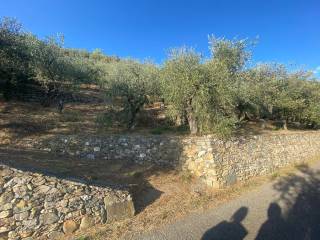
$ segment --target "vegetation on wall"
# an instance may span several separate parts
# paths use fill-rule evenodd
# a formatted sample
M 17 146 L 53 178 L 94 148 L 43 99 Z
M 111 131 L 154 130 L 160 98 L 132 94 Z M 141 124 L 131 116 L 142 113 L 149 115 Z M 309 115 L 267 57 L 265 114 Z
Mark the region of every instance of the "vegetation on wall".
M 309 128 L 318 128 L 320 124 L 320 84 L 311 73 L 304 71 L 291 72 L 283 65 L 274 63 L 249 66 L 251 55 L 251 48 L 253 43 L 247 40 L 230 40 L 222 38 L 209 37 L 210 58 L 206 58 L 191 48 L 185 47 L 172 49 L 162 65 L 157 65 L 151 62 L 142 62 L 132 59 L 121 59 L 117 57 L 107 56 L 99 49 L 90 52 L 83 50 L 64 48 L 62 36 L 40 39 L 30 33 L 25 32 L 20 24 L 15 19 L 3 18 L 0 22 L 0 74 L 1 92 L 7 100 L 11 99 L 16 92 L 28 90 L 27 85 L 31 84 L 40 86 L 44 93 L 42 104 L 48 106 L 53 99 L 61 99 L 65 90 L 74 91 L 81 83 L 89 83 L 97 85 L 111 103 L 120 103 L 120 109 L 118 113 L 123 123 L 131 130 L 137 123 L 137 115 L 150 100 L 160 100 L 164 102 L 167 115 L 175 124 L 189 127 L 191 134 L 217 133 L 223 136 L 230 136 L 243 122 L 263 119 L 282 122 L 283 128 L 287 128 L 288 124 L 294 122 Z

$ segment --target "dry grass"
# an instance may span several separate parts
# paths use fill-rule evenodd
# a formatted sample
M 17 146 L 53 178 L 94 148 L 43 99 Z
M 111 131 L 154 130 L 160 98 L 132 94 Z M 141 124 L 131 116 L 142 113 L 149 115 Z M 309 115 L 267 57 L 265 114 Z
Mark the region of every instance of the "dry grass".
M 123 166 L 120 172 L 115 163 L 113 171 L 108 175 L 99 174 L 107 171 L 102 171 L 104 165 L 88 166 L 83 162 L 84 170 L 92 169 L 90 173 L 77 172 L 85 176 L 99 178 L 115 178 L 121 172 L 123 177 L 119 180 L 128 183 L 143 183 L 141 188 L 137 189 L 134 198 L 138 212 L 134 218 L 115 223 L 98 226 L 85 233 L 80 233 L 88 239 L 118 239 L 126 234 L 151 230 L 152 229 L 179 219 L 194 211 L 199 211 L 218 206 L 263 183 L 294 171 L 293 167 L 284 169 L 269 176 L 255 178 L 245 182 L 236 184 L 229 188 L 217 190 L 204 189 L 200 192 L 195 192 L 194 187 L 198 184 L 191 176 L 171 170 L 160 169 L 156 170 L 147 168 L 141 169 Z M 102 128 L 97 118 L 108 111 L 108 107 L 104 102 L 90 103 L 74 103 L 66 104 L 63 114 L 59 114 L 55 107 L 44 108 L 38 104 L 30 103 L 13 102 L 5 103 L 0 101 L 0 145 L 18 145 L 26 139 L 38 139 L 57 134 L 83 134 L 90 135 L 105 134 L 126 131 L 122 128 Z M 156 129 L 155 134 L 172 133 L 172 129 L 164 128 L 165 118 L 163 111 L 157 108 L 147 107 L 140 116 L 141 123 L 134 132 L 149 134 Z M 241 131 L 246 134 L 273 134 L 275 129 L 272 124 L 262 130 L 258 123 L 248 123 Z M 65 162 L 61 165 L 54 161 L 51 161 L 57 169 L 79 169 L 79 162 L 65 161 L 72 165 L 66 167 Z M 280 131 L 284 134 L 289 134 L 293 131 Z M 44 168 L 48 168 L 48 163 L 42 163 Z M 38 159 L 31 156 L 30 160 Z M 41 166 L 40 162 L 33 162 Z M 51 165 L 50 169 L 54 169 Z
M 79 103 L 70 103 L 66 104 L 62 113 L 60 114 L 55 106 L 45 108 L 37 103 L 26 103 L 14 101 L 6 102 L 0 100 L 0 145 L 17 143 L 26 139 L 44 138 L 48 135 L 63 134 L 86 134 L 97 135 L 115 133 L 129 133 L 124 124 L 109 124 L 107 120 L 115 114 L 108 104 L 103 102 Z M 138 118 L 139 123 L 131 133 L 148 134 L 153 133 L 153 129 L 161 129 L 166 123 L 163 109 L 157 108 L 153 108 L 149 106 L 144 109 L 140 114 Z M 171 132 L 176 130 L 169 128 Z
M 199 193 L 195 193 L 192 189 L 195 183 L 197 184 L 194 179 L 190 179 L 186 182 L 184 176 L 175 172 L 169 172 L 171 173 L 162 174 L 158 176 L 153 176 L 148 179 L 149 183 L 156 189 L 162 192 L 161 196 L 148 206 L 141 212 L 131 219 L 120 222 L 99 226 L 84 234 L 88 239 L 93 240 L 111 239 L 112 240 L 119 239 L 127 234 L 131 234 L 148 231 L 165 224 L 169 223 L 185 216 L 195 211 L 203 211 L 217 206 L 225 202 L 235 198 L 241 194 L 259 185 L 268 179 L 265 177 L 258 178 L 243 183 L 239 183 L 228 188 L 217 190 L 207 189 Z
M 6 102 L 0 99 L 0 145 L 16 143 L 23 139 L 46 137 L 46 135 L 65 134 L 93 134 L 128 133 L 126 127 L 115 121 L 109 121 L 120 108 L 119 106 L 115 108 L 106 102 L 102 92 L 92 86 L 84 86 L 81 90 L 79 94 L 88 100 L 88 102 L 67 103 L 61 115 L 55 106 L 45 108 L 37 103 L 27 103 L 14 101 Z M 172 126 L 166 118 L 165 112 L 157 102 L 145 107 L 139 114 L 136 128 L 129 133 L 150 134 L 189 134 L 188 128 Z M 286 131 L 280 130 L 275 127 L 276 123 L 270 122 L 263 122 L 264 128 L 261 127 L 262 123 L 258 121 L 244 122 L 243 125 L 236 134 L 241 135 L 280 134 L 289 134 L 297 131 Z
M 298 165 L 284 167 L 271 174 L 266 176 L 256 177 L 244 182 L 236 184 L 227 188 L 217 190 L 207 189 L 199 194 L 195 194 L 192 187 L 196 184 L 195 180 L 177 172 L 170 172 L 152 176 L 148 180 L 151 185 L 156 189 L 162 192 L 160 197 L 133 218 L 120 222 L 98 226 L 89 232 L 83 233 L 79 233 L 77 236 L 85 237 L 89 240 L 103 240 L 107 239 L 114 240 L 119 239 L 124 236 L 142 232 L 146 232 L 182 218 L 191 213 L 196 212 L 200 213 L 207 210 L 218 206 L 238 197 L 243 194 L 265 183 L 294 173 Z M 310 159 L 304 163 L 311 165 L 320 159 L 320 155 Z

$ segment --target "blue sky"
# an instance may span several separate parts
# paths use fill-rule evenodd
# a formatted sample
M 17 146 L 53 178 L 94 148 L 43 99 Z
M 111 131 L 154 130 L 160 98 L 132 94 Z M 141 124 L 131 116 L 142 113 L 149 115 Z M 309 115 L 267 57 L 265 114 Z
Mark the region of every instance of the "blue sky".
M 15 17 L 21 21 L 26 29 L 42 37 L 59 33 L 65 34 L 66 47 L 93 49 L 100 48 L 107 54 L 125 57 L 129 56 L 140 59 L 149 58 L 153 59 L 157 62 L 161 62 L 165 57 L 168 48 L 186 45 L 194 47 L 199 51 L 208 54 L 208 35 L 213 34 L 219 37 L 255 38 L 259 35 L 259 44 L 254 48 L 253 57 L 254 62 L 269 61 L 275 61 L 309 69 L 320 72 L 320 0 L 203 0 L 163 0 L 159 1 L 145 0 L 117 0 L 112 1 L 94 0 L 2 0 L 0 7 L 0 16 L 6 16 Z

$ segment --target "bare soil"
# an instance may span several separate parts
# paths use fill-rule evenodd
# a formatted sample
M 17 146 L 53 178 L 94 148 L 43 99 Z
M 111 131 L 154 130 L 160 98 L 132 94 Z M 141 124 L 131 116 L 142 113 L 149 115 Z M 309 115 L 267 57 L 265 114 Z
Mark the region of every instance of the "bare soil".
M 235 197 L 245 190 L 250 189 L 266 179 L 260 178 L 239 184 L 224 190 L 211 190 L 200 187 L 197 181 L 190 176 L 172 169 L 158 167 L 151 164 L 142 166 L 125 160 L 117 161 L 98 159 L 93 161 L 83 160 L 73 157 L 63 157 L 32 149 L 28 149 L 23 144 L 25 139 L 35 139 L 44 138 L 58 134 L 75 134 L 96 135 L 127 132 L 127 130 L 119 125 L 107 126 L 98 119 L 103 115 L 109 112 L 110 108 L 103 95 L 98 90 L 88 90 L 81 92 L 88 98 L 92 97 L 92 101 L 66 104 L 61 115 L 55 106 L 45 108 L 36 103 L 24 103 L 15 101 L 7 102 L 0 100 L 0 161 L 14 167 L 53 175 L 63 178 L 72 178 L 94 184 L 119 184 L 127 186 L 132 192 L 137 213 L 134 218 L 119 222 L 96 227 L 89 232 L 81 233 L 76 237 L 85 236 L 89 239 L 118 239 L 128 233 L 145 231 L 170 222 L 193 211 L 215 206 Z M 139 123 L 131 134 L 188 134 L 188 131 L 168 127 L 164 112 L 158 104 L 145 106 L 139 117 Z M 273 122 L 264 123 L 263 129 L 260 122 L 248 122 L 239 130 L 238 134 L 245 135 L 271 134 L 275 133 L 280 134 Z M 280 131 L 284 134 L 289 134 L 294 131 Z M 74 239 L 75 235 L 69 238 Z

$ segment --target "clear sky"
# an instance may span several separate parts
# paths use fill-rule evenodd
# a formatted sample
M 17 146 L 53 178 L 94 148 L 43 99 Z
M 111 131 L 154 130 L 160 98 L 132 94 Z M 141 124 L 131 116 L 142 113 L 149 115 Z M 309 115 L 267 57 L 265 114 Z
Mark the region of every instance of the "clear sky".
M 149 58 L 153 59 L 157 62 L 161 62 L 165 57 L 167 48 L 185 45 L 195 47 L 198 51 L 208 54 L 208 35 L 213 34 L 219 37 L 254 38 L 259 35 L 259 42 L 254 51 L 254 61 L 273 61 L 300 66 L 320 72 L 320 0 L 188 0 L 116 0 L 112 1 L 94 0 L 1 0 L 0 9 L 0 16 L 6 16 L 15 17 L 22 22 L 26 29 L 41 37 L 61 33 L 65 34 L 66 47 L 93 49 L 100 48 L 107 54 L 125 57 L 129 56 L 140 59 Z

